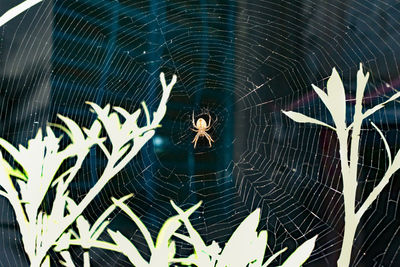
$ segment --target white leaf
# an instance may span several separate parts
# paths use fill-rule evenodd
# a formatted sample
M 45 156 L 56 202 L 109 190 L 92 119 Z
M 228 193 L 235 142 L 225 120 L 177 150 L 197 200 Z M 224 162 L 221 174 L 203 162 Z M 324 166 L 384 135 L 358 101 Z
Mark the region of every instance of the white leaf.
M 313 84 L 312 83 L 312 87 L 317 94 L 325 105 L 329 110 L 330 105 L 328 95 L 322 90 L 318 87 Z
M 67 232 L 62 234 L 61 236 L 56 243 L 56 247 L 55 245 L 54 249 L 57 253 L 58 252 L 69 249 L 70 244 L 71 232 L 69 231 Z
M 74 143 L 83 144 L 85 139 L 81 129 L 80 128 L 77 124 L 76 122 L 69 118 L 58 114 L 58 116 L 67 126 L 69 130 L 71 135 L 70 136 L 72 140 Z
M 249 267 L 261 267 L 262 261 L 263 261 L 266 248 L 267 244 L 267 231 L 263 230 L 258 235 L 257 239 L 254 242 L 253 240 L 252 249 L 252 255 L 253 253 L 255 259 L 253 263 L 249 264 Z
M 317 235 L 303 243 L 302 245 L 295 250 L 283 264 L 281 267 L 298 267 L 302 265 L 310 256 L 314 248 L 316 239 L 317 239 Z
M 120 250 L 124 255 L 128 257 L 129 261 L 135 266 L 140 267 L 150 266 L 149 265 L 143 258 L 140 254 L 136 247 L 131 243 L 129 239 L 122 235 L 119 231 L 115 232 L 111 230 L 108 230 L 109 235 L 110 235 Z
M 346 125 L 346 103 L 345 92 L 342 81 L 338 73 L 335 68 L 333 68 L 331 76 L 328 80 L 327 84 L 327 88 L 329 103 L 329 107 L 328 107 L 335 122 L 336 128 L 345 129 Z
M 256 230 L 259 222 L 260 214 L 260 209 L 257 209 L 249 215 L 246 218 L 238 227 L 234 232 L 226 244 L 221 254 L 216 266 L 219 267 L 232 266 L 230 267 L 238 266 L 246 266 L 246 264 L 255 260 L 254 251 L 257 244 L 257 234 Z
M 284 249 L 282 249 L 268 258 L 268 259 L 262 266 L 262 267 L 266 267 L 270 265 L 268 264 L 271 264 L 273 261 L 274 260 L 281 254 L 288 249 L 287 248 L 286 246 Z
M 284 111 L 282 110 L 283 113 L 291 119 L 295 121 L 295 122 L 304 123 L 309 123 L 321 125 L 329 128 L 333 130 L 337 130 L 336 129 L 329 125 L 316 119 L 312 118 L 300 113 L 291 111 Z
M 358 72 L 357 73 L 357 84 L 356 97 L 356 101 L 358 101 L 361 106 L 361 103 L 363 98 L 366 85 L 369 78 L 369 73 L 368 71 L 364 76 L 362 64 L 360 62 L 360 68 Z
M 168 246 L 168 260 L 170 260 L 174 258 L 176 251 L 176 246 L 174 241 L 171 241 L 169 245 Z

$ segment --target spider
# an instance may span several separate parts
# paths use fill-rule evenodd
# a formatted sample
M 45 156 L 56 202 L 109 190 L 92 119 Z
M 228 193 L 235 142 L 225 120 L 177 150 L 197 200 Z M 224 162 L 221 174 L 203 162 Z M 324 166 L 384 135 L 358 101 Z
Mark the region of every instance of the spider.
M 194 111 L 192 114 L 192 121 L 193 127 L 196 129 L 190 129 L 193 131 L 197 133 L 192 142 L 193 144 L 194 142 L 194 148 L 196 148 L 197 142 L 199 137 L 206 137 L 209 143 L 210 147 L 212 146 L 211 142 L 215 142 L 207 132 L 210 129 L 211 125 L 211 118 L 210 114 L 208 114 L 209 120 L 208 125 L 206 122 L 203 118 L 199 118 L 195 125 L 194 116 Z

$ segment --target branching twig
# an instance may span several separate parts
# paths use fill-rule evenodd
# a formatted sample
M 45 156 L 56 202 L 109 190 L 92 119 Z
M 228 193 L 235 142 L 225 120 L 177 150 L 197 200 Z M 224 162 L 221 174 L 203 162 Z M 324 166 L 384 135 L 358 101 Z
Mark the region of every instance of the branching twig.
M 346 114 L 346 101 L 344 97 L 344 90 L 342 82 L 334 67 L 332 74 L 328 81 L 327 87 L 328 95 L 316 86 L 312 86 L 332 115 L 336 128 L 319 121 L 296 112 L 288 111 L 283 111 L 283 113 L 293 120 L 300 123 L 312 123 L 322 125 L 334 130 L 337 135 L 339 143 L 339 151 L 341 164 L 345 217 L 344 235 L 341 252 L 338 262 L 338 266 L 342 267 L 346 267 L 350 265 L 351 252 L 354 238 L 360 219 L 365 212 L 376 199 L 383 189 L 388 183 L 393 174 L 400 168 L 400 153 L 398 152 L 392 162 L 389 146 L 383 134 L 376 125 L 372 123 L 383 140 L 389 159 L 389 167 L 382 179 L 369 195 L 356 213 L 355 208 L 355 200 L 358 183 L 357 182 L 360 136 L 362 121 L 366 118 L 382 108 L 388 103 L 400 97 L 400 92 L 397 92 L 386 101 L 362 113 L 362 101 L 369 74 L 364 75 L 361 63 L 360 68 L 357 74 L 357 83 L 356 100 L 353 121 L 347 127 L 345 122 Z M 348 141 L 350 137 L 350 159 L 348 159 Z

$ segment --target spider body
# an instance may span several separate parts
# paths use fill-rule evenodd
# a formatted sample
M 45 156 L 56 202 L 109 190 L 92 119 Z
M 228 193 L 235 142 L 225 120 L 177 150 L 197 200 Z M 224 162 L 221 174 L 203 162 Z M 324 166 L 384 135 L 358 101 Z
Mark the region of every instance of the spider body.
M 206 137 L 209 143 L 210 147 L 212 146 L 211 142 L 215 142 L 207 132 L 210 129 L 211 125 L 211 117 L 208 113 L 209 121 L 207 125 L 207 123 L 203 118 L 199 118 L 195 124 L 194 115 L 194 113 L 192 113 L 192 124 L 194 128 L 195 129 L 190 129 L 193 131 L 197 133 L 192 142 L 193 144 L 194 142 L 194 148 L 196 148 L 197 142 L 200 136 L 201 137 Z

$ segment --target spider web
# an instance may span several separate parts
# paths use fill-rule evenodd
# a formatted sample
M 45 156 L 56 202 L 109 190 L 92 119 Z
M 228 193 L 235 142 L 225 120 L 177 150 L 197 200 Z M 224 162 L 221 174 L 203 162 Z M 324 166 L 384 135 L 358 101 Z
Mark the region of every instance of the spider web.
M 15 144 L 26 144 L 47 121 L 57 121 L 57 113 L 73 118 L 79 125 L 86 126 L 95 119 L 84 102 L 91 101 L 103 106 L 107 103 L 124 108 L 133 113 L 143 99 L 154 111 L 162 94 L 158 76 L 162 70 L 169 80 L 175 72 L 179 77 L 169 101 L 167 113 L 155 136 L 140 153 L 103 191 L 86 211 L 85 216 L 92 222 L 111 204 L 110 196 L 119 197 L 132 192 L 136 195 L 129 203 L 155 237 L 164 221 L 175 214 L 169 202 L 170 198 L 185 209 L 202 200 L 203 204 L 190 219 L 208 245 L 213 240 L 224 244 L 243 219 L 256 208 L 261 208 L 260 229 L 268 230 L 268 256 L 284 247 L 290 248 L 273 263 L 277 266 L 297 247 L 315 234 L 319 235 L 315 250 L 305 266 L 335 266 L 340 250 L 343 232 L 343 203 L 337 140 L 331 130 L 312 125 L 295 123 L 284 116 L 280 110 L 294 110 L 332 124 L 331 117 L 311 88 L 312 83 L 323 89 L 333 67 L 337 68 L 343 79 L 348 96 L 349 122 L 355 87 L 355 74 L 361 61 L 371 74 L 364 105 L 371 106 L 387 100 L 400 85 L 398 59 L 400 55 L 399 36 L 400 7 L 397 1 L 216 1 L 105 1 L 83 0 L 76 1 L 46 0 L 2 26 L 0 49 L 1 79 L 0 96 L 1 136 Z M 394 177 L 361 220 L 354 243 L 351 266 L 396 266 L 400 263 L 399 206 L 399 177 Z M 357 198 L 358 206 L 378 182 L 388 166 L 383 143 L 375 130 L 367 122 L 362 128 Z M 6 200 L 0 198 L 2 266 L 23 266 L 27 264 L 12 210 Z M 99 170 L 104 167 L 105 155 L 93 150 L 70 193 L 77 199 L 81 199 L 96 180 Z M 399 103 L 393 103 L 370 118 L 384 132 L 393 153 L 400 149 L 397 119 Z M 144 240 L 132 222 L 119 211 L 111 217 L 110 227 L 119 230 L 131 239 L 141 252 L 149 256 Z M 130 266 L 127 258 L 119 254 L 93 249 L 91 255 L 92 266 Z M 206 138 L 199 138 L 197 149 L 193 148 L 192 114 L 207 121 L 210 113 L 212 127 L 208 132 L 215 141 L 210 149 Z M 190 246 L 177 242 L 177 255 L 191 254 Z M 17 1 L 1 0 L 1 13 L 16 5 Z M 82 250 L 75 248 L 72 257 L 82 259 Z M 55 265 L 58 256 L 51 255 Z

